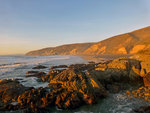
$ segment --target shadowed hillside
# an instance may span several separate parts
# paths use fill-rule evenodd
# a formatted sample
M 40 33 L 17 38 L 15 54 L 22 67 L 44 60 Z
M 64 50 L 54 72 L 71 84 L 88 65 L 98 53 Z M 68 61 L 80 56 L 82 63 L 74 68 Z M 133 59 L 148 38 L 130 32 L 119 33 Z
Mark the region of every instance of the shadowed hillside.
M 148 51 L 150 47 L 150 27 L 146 27 L 146 28 L 141 29 L 128 33 L 127 33 L 109 38 L 105 40 L 95 43 L 85 43 L 71 44 L 59 46 L 51 48 L 45 48 L 40 50 L 32 51 L 26 54 L 29 55 L 94 55 L 111 54 L 133 54 L 138 53 L 144 50 L 144 51 Z

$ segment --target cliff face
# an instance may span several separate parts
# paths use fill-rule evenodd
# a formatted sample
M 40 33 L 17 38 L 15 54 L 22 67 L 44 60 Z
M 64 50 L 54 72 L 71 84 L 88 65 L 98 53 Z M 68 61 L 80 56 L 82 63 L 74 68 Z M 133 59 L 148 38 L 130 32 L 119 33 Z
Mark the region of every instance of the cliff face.
M 150 47 L 150 27 L 146 27 L 146 28 L 141 29 L 128 33 L 127 33 L 109 38 L 105 40 L 95 43 L 86 43 L 72 44 L 59 46 L 52 48 L 47 48 L 30 52 L 26 54 L 29 55 L 93 55 L 110 54 L 133 54 L 138 53 L 144 50 L 147 51 Z

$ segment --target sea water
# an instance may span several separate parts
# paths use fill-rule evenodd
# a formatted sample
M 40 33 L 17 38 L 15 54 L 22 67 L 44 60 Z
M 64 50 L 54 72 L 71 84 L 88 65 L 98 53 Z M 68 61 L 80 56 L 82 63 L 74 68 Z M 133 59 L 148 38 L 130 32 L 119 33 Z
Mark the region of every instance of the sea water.
M 38 88 L 39 87 L 45 87 L 49 84 L 48 83 L 38 82 L 36 77 L 30 77 L 26 78 L 26 72 L 29 71 L 33 70 L 32 68 L 35 66 L 40 65 L 38 64 L 48 67 L 48 68 L 44 69 L 40 69 L 40 71 L 48 72 L 49 70 L 49 67 L 56 65 L 63 65 L 63 64 L 67 65 L 81 63 L 87 63 L 87 61 L 78 56 L 32 56 L 18 55 L 14 55 L 12 56 L 0 56 L 0 79 L 4 79 L 8 78 L 9 79 L 14 78 L 18 78 L 20 79 L 20 83 L 26 86 Z M 57 107 L 50 107 L 48 113 L 134 113 L 133 110 L 134 109 L 139 107 L 141 106 L 148 105 L 150 104 L 146 102 L 142 99 L 134 99 L 136 98 L 129 99 L 125 93 L 125 91 L 123 91 L 117 94 L 111 94 L 106 98 L 97 100 L 97 104 L 91 105 L 85 105 L 73 110 L 65 110 L 57 109 Z M 11 111 L 13 113 L 22 113 L 24 112 L 20 110 L 18 111 Z M 0 111 L 0 113 L 10 113 L 10 111 L 4 111 Z
M 49 67 L 57 65 L 67 65 L 79 63 L 87 63 L 87 61 L 78 56 L 35 56 L 17 55 L 14 55 L 10 56 L 0 56 L 0 79 L 9 79 L 16 78 L 20 79 L 20 83 L 26 86 L 38 88 L 39 87 L 45 87 L 49 84 L 47 83 L 37 82 L 37 78 L 35 77 L 26 77 L 26 72 L 29 71 L 34 70 L 32 68 L 38 65 L 42 65 L 48 67 L 48 68 L 44 69 L 40 69 L 36 70 L 35 68 L 35 71 L 41 71 L 48 72 L 49 70 Z

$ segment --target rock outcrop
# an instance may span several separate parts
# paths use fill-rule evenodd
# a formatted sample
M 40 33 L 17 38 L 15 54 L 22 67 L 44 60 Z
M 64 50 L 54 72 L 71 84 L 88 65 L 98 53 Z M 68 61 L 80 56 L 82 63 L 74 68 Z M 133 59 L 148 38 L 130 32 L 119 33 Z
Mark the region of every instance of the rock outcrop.
M 131 82 L 129 81 L 133 82 L 134 80 L 134 83 L 138 82 L 142 80 L 140 74 L 141 70 L 141 66 L 140 61 L 134 59 L 120 58 L 118 59 L 116 59 L 103 64 L 99 64 L 95 67 L 95 71 L 92 72 L 96 75 L 96 76 L 99 81 L 103 81 L 108 82 L 106 81 L 121 82 Z
M 0 101 L 2 101 L 4 103 L 10 103 L 17 99 L 18 96 L 26 90 L 29 88 L 27 88 L 22 85 L 16 80 L 3 80 L 1 81 L 0 82 Z
M 53 88 L 52 92 L 60 92 L 61 90 L 61 93 L 58 93 L 56 98 L 56 102 L 55 104 L 60 108 L 73 108 L 81 104 L 81 103 L 85 103 L 90 104 L 95 103 L 97 97 L 106 97 L 108 94 L 104 87 L 91 75 L 88 73 L 81 72 L 74 69 L 67 69 L 62 72 L 54 77 L 50 82 L 49 86 Z
M 144 53 L 146 52 L 142 53 L 139 53 L 133 56 L 135 57 L 132 58 L 135 58 L 141 62 L 141 70 L 140 75 L 143 77 L 145 85 L 146 86 L 150 87 L 150 55 L 147 54 L 149 53 Z

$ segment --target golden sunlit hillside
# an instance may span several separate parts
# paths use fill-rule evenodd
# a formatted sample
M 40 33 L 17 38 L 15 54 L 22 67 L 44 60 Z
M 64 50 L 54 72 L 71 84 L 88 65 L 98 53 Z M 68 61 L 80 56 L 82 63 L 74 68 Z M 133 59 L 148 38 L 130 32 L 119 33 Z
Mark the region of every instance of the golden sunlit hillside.
M 150 47 L 150 27 L 146 27 L 146 28 L 141 29 L 128 33 L 123 34 L 109 38 L 105 40 L 95 43 L 87 43 L 71 44 L 59 46 L 52 48 L 47 48 L 30 52 L 26 54 L 29 55 L 94 55 L 111 54 L 134 54 L 139 52 L 142 50 L 148 50 L 146 49 Z

